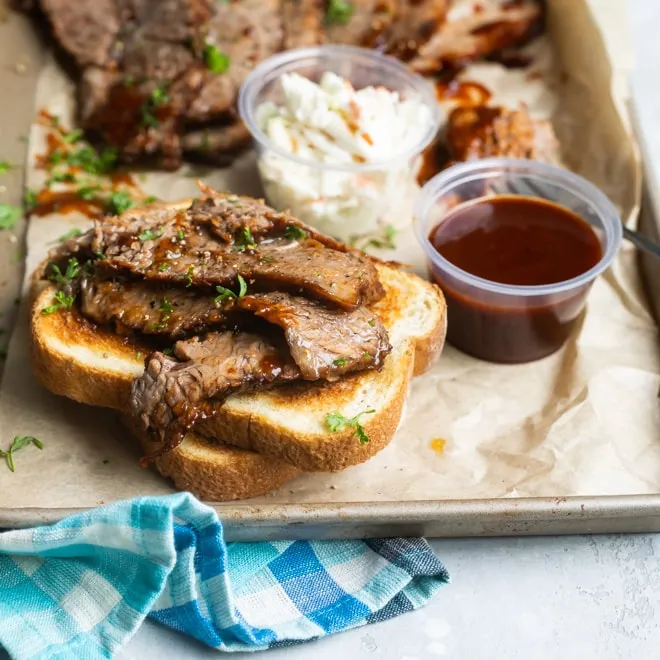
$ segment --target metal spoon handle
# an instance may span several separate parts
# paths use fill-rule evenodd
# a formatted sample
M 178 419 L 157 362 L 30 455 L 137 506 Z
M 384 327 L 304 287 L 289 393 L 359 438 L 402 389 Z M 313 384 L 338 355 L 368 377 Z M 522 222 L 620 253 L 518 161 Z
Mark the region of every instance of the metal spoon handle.
M 623 233 L 624 237 L 640 249 L 660 258 L 660 246 L 640 233 L 623 226 Z

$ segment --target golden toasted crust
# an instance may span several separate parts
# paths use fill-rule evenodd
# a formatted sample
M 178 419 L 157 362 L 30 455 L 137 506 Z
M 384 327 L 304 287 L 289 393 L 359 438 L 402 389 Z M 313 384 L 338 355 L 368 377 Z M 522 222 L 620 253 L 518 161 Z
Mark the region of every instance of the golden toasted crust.
M 252 452 L 202 438 L 189 432 L 180 446 L 156 460 L 155 467 L 162 476 L 170 478 L 177 490 L 190 492 L 200 499 L 213 502 L 221 502 L 260 496 L 280 487 L 299 473 L 297 469 L 288 463 Z M 139 441 L 146 454 L 158 449 L 131 416 L 123 415 L 121 420 Z
M 432 330 L 426 335 L 416 338 L 413 373 L 413 377 L 419 376 L 427 371 L 441 354 L 445 342 L 447 330 L 447 324 L 446 303 L 439 287 L 432 285 L 437 291 L 442 300 L 443 310 L 442 316 L 440 322 L 434 326 Z
M 42 282 L 33 284 L 33 295 L 34 301 L 31 314 L 31 358 L 33 370 L 39 381 L 52 392 L 85 404 L 127 411 L 130 404 L 130 388 L 132 380 L 140 375 L 144 368 L 144 359 L 140 354 L 146 355 L 145 348 L 134 342 L 125 341 L 116 335 L 98 328 L 88 322 L 77 312 L 61 312 L 45 315 L 42 310 L 51 305 L 56 289 L 54 285 Z

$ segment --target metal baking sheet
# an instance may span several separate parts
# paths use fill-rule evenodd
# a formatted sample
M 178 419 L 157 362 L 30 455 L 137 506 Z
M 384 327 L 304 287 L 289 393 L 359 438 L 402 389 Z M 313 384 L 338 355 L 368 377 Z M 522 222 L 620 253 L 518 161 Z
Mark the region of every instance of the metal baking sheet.
M 558 498 L 511 498 L 492 500 L 462 500 L 320 505 L 256 505 L 241 502 L 216 505 L 216 509 L 224 522 L 229 540 L 248 540 L 294 538 L 343 538 L 389 536 L 414 536 L 443 537 L 603 533 L 608 532 L 660 532 L 660 493 L 656 495 Z M 20 16 L 12 15 L 6 22 L 0 24 L 0 76 L 5 94 L 13 102 L 0 105 L 0 141 L 3 157 L 20 166 L 3 182 L 6 188 L 0 188 L 0 201 L 14 204 L 20 200 L 25 146 L 19 138 L 26 133 L 34 111 L 34 91 L 43 51 L 30 25 Z M 0 324 L 6 331 L 0 342 L 7 336 L 15 315 L 15 301 L 23 274 L 21 255 L 24 226 L 19 225 L 12 238 L 7 235 L 0 236 L 0 310 L 3 314 Z M 21 527 L 54 522 L 78 510 L 74 509 L 2 509 L 0 493 L 0 527 Z M 640 226 L 651 238 L 660 239 L 660 195 L 650 176 L 647 185 Z M 641 257 L 640 264 L 652 296 L 657 319 L 660 312 L 660 263 Z

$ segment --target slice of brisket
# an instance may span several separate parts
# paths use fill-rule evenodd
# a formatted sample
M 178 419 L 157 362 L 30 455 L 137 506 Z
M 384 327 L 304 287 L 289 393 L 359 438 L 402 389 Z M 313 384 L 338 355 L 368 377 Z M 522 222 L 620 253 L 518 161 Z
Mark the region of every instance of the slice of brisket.
M 197 421 L 213 415 L 214 402 L 222 401 L 230 394 L 257 388 L 261 389 L 297 379 L 300 373 L 283 343 L 250 333 L 221 332 L 209 334 L 203 339 L 196 338 L 175 344 L 174 353 L 180 362 L 157 351 L 148 360 L 144 374 L 132 384 L 132 411 L 141 421 L 144 428 L 156 434 L 163 446 L 155 456 L 147 457 L 147 461 L 177 446 L 185 433 Z
M 337 43 L 368 47 L 374 47 L 378 46 L 383 35 L 387 33 L 396 17 L 397 11 L 397 0 L 352 0 L 352 12 L 349 20 L 342 22 L 326 22 L 325 29 L 326 40 L 330 43 Z
M 403 60 L 408 60 L 415 56 L 418 51 L 434 34 L 445 19 L 449 5 L 449 0 L 397 0 L 398 9 L 396 18 L 380 38 L 384 50 L 389 54 Z
M 347 373 L 380 367 L 391 348 L 386 331 L 379 317 L 363 307 L 351 312 L 331 310 L 316 302 L 279 292 L 246 296 L 237 302 L 237 308 L 251 312 L 271 323 L 282 328 L 293 358 L 300 370 L 302 378 L 309 380 L 336 380 Z
M 303 293 L 346 309 L 353 309 L 382 297 L 384 292 L 374 265 L 366 256 L 356 251 L 341 251 L 320 242 L 314 232 L 300 229 L 300 224 L 258 202 L 244 201 L 235 196 L 227 196 L 224 202 L 213 201 L 213 213 L 204 205 L 193 204 L 187 211 L 168 210 L 142 213 L 126 214 L 120 218 L 109 218 L 95 224 L 93 250 L 104 255 L 97 267 L 108 274 L 129 274 L 161 282 L 192 281 L 194 286 L 209 287 L 219 286 L 236 288 L 239 274 L 247 281 L 251 290 L 270 290 L 274 288 Z M 289 229 L 294 224 L 300 234 L 293 235 Z M 236 231 L 231 243 L 225 240 Z M 336 241 L 328 240 L 329 245 L 336 245 Z
M 255 66 L 280 50 L 282 41 L 282 28 L 278 0 L 243 0 L 242 2 L 226 3 L 216 3 L 215 12 L 204 28 L 204 40 L 198 47 L 202 60 L 205 47 L 214 47 L 227 58 L 227 72 L 216 72 L 206 69 L 204 73 L 204 82 L 185 113 L 186 119 L 191 122 L 206 122 L 216 120 L 233 111 L 239 89 L 246 77 Z
M 312 46 L 320 44 L 324 41 L 323 32 L 324 6 L 325 2 L 321 0 L 284 0 L 282 4 L 282 21 L 284 33 L 283 50 Z
M 409 64 L 412 69 L 422 74 L 434 74 L 446 67 L 453 69 L 460 68 L 478 59 L 490 57 L 507 50 L 521 45 L 542 32 L 544 21 L 543 4 L 535 0 L 515 0 L 511 1 L 487 0 L 478 4 L 479 10 L 455 20 L 448 20 L 422 45 L 411 59 Z
M 98 280 L 93 277 L 86 277 L 82 279 L 80 308 L 84 316 L 100 325 L 112 325 L 118 334 L 127 334 L 128 330 L 150 335 L 160 335 L 177 338 L 194 333 L 199 333 L 224 324 L 228 318 L 222 306 L 215 304 L 213 296 L 182 288 L 160 287 L 144 281 L 129 281 Z
M 121 24 L 117 6 L 115 0 L 41 0 L 40 5 L 52 26 L 54 35 L 58 42 L 75 60 L 80 67 L 94 66 L 105 66 L 109 64 L 114 43 L 119 33 Z

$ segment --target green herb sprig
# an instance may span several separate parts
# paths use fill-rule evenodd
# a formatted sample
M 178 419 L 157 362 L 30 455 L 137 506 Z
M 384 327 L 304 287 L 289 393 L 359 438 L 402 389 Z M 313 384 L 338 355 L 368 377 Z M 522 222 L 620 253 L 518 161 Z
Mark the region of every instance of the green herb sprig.
M 54 297 L 51 305 L 42 309 L 41 312 L 44 315 L 50 315 L 62 309 L 71 309 L 75 299 L 74 296 L 67 296 L 64 291 L 58 291 Z
M 219 294 L 214 300 L 215 304 L 218 305 L 230 299 L 234 299 L 243 298 L 247 292 L 247 283 L 243 277 L 239 274 L 237 278 L 239 285 L 239 291 L 236 293 L 230 289 L 217 285 L 216 289 Z
M 252 235 L 251 230 L 247 227 L 243 227 L 236 241 L 235 251 L 243 252 L 247 250 L 251 250 L 257 247 L 257 244 Z
M 360 237 L 355 237 L 349 241 L 352 246 L 357 247 L 360 242 L 364 240 L 360 249 L 365 249 L 369 247 L 373 247 L 377 249 L 388 249 L 392 250 L 396 249 L 395 239 L 397 232 L 396 228 L 390 225 L 384 227 L 380 236 L 375 236 L 368 238 L 365 240 Z
M 14 454 L 21 449 L 29 445 L 35 445 L 39 450 L 43 450 L 44 446 L 40 440 L 31 436 L 16 436 L 8 450 L 0 450 L 0 456 L 5 458 L 9 469 L 11 472 L 15 472 Z
M 231 61 L 229 56 L 221 51 L 216 45 L 210 43 L 206 43 L 204 49 L 204 60 L 209 70 L 214 74 L 219 74 L 226 73 L 229 67 Z
M 64 275 L 58 265 L 54 264 L 49 265 L 52 272 L 48 277 L 49 280 L 56 283 L 61 286 L 65 286 L 70 283 L 73 279 L 79 275 L 81 268 L 77 258 L 73 257 L 69 259 Z
M 136 206 L 136 203 L 126 191 L 112 191 L 109 196 L 107 203 L 109 212 L 115 215 L 120 215 L 132 207 Z
M 348 418 L 338 412 L 330 412 L 325 415 L 325 424 L 331 432 L 338 432 L 348 428 L 354 428 L 354 436 L 358 438 L 361 445 L 369 442 L 369 438 L 360 420 L 363 415 L 375 413 L 375 409 L 370 409 L 357 414 L 353 418 Z
M 0 203 L 0 230 L 10 230 L 14 228 L 19 218 L 21 217 L 22 211 L 20 207 L 11 205 L 4 203 Z
M 162 235 L 162 231 L 160 227 L 156 227 L 155 229 L 148 228 L 146 229 L 138 235 L 139 240 L 143 241 L 154 240 L 159 239 Z
M 284 235 L 289 240 L 302 240 L 307 238 L 307 232 L 300 227 L 296 225 L 288 225 L 285 230 Z
M 166 83 L 153 89 L 148 99 L 143 104 L 141 108 L 141 122 L 144 127 L 150 127 L 154 128 L 158 127 L 160 123 L 156 113 L 157 109 L 170 102 L 170 98 L 166 91 L 170 85 Z
M 345 25 L 349 21 L 353 14 L 354 8 L 353 4 L 347 0 L 329 0 L 326 15 L 326 22 L 332 23 Z

